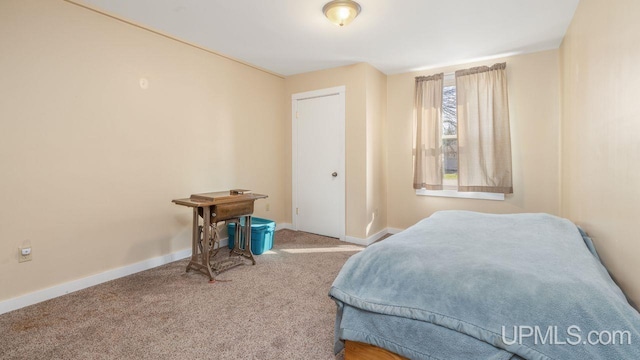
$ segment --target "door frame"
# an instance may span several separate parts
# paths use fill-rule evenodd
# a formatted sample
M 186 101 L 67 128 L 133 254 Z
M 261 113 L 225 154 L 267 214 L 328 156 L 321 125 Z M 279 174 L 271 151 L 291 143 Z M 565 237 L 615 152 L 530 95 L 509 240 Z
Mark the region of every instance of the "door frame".
M 346 86 L 328 88 L 293 94 L 292 97 L 292 111 L 291 115 L 292 123 L 292 224 L 294 230 L 298 231 L 298 223 L 296 211 L 298 207 L 298 196 L 297 192 L 298 188 L 298 170 L 297 153 L 298 155 L 297 116 L 298 100 L 303 100 L 321 97 L 332 96 L 338 95 L 339 116 L 338 117 L 340 133 L 336 135 L 336 143 L 342 144 L 343 153 L 339 161 L 337 172 L 341 175 L 339 198 L 338 200 L 340 205 L 338 212 L 340 216 L 340 228 L 338 232 L 340 234 L 339 239 L 344 241 L 346 233 L 346 167 L 345 162 L 346 152 L 345 131 L 346 117 L 345 113 L 346 107 Z

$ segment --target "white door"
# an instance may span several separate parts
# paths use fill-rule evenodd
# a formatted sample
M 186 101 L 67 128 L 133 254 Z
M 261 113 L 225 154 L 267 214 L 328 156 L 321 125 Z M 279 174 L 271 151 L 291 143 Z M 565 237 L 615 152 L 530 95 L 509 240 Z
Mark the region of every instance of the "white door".
M 297 230 L 344 239 L 345 233 L 345 167 L 344 163 L 345 153 L 344 136 L 345 104 L 344 87 L 293 95 L 293 102 L 293 195 L 292 193 L 294 226 Z

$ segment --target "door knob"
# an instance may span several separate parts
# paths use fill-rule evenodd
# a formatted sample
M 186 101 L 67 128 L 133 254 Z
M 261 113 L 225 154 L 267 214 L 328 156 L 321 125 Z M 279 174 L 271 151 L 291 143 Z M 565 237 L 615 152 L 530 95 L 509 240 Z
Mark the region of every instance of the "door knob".
M 331 175 L 333 176 L 331 177 L 337 177 L 338 173 L 337 175 L 337 172 L 333 172 Z

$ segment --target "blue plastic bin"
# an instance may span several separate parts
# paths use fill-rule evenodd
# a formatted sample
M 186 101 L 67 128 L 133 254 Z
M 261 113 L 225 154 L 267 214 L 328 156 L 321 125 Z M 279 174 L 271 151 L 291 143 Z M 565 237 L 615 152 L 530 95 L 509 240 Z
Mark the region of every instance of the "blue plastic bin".
M 256 217 L 251 217 L 251 250 L 254 255 L 259 255 L 273 248 L 273 238 L 276 225 L 274 221 Z M 235 233 L 236 223 L 227 223 L 228 239 L 229 250 L 233 248 L 235 243 Z M 240 219 L 241 229 L 241 244 L 244 244 L 244 236 L 243 232 L 244 222 L 244 217 Z

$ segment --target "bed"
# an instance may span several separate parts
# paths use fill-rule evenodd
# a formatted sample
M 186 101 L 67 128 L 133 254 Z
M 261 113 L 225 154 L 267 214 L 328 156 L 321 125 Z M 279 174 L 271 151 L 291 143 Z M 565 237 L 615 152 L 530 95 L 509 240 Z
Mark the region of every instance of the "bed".
M 335 353 L 347 347 L 346 358 L 370 358 L 378 352 L 381 358 L 398 359 L 482 359 L 505 360 L 530 359 L 640 359 L 640 315 L 629 303 L 601 263 L 589 238 L 576 226 L 568 220 L 546 214 L 519 214 L 499 215 L 460 211 L 440 211 L 404 231 L 369 247 L 347 261 L 333 283 L 329 295 L 337 304 L 335 331 Z

